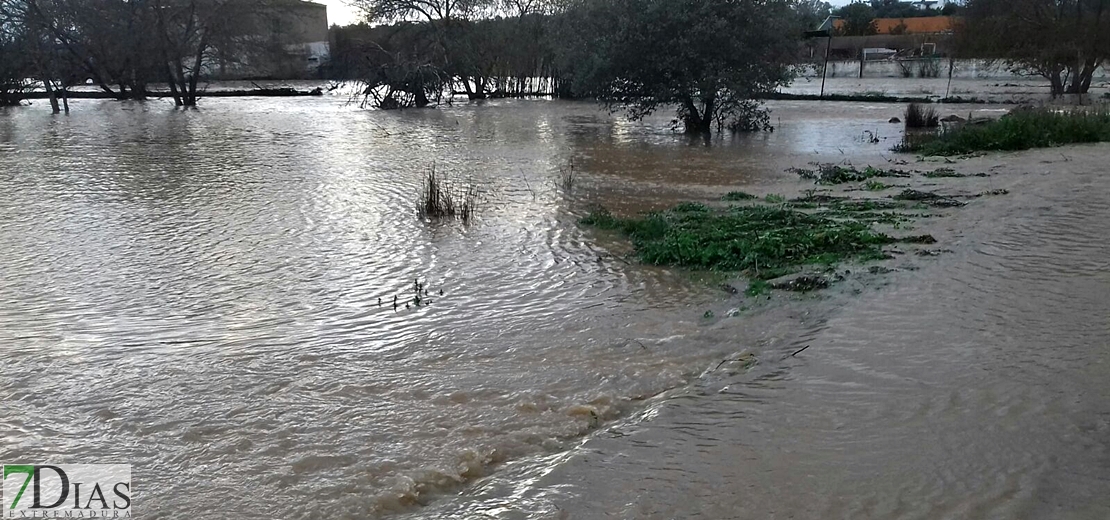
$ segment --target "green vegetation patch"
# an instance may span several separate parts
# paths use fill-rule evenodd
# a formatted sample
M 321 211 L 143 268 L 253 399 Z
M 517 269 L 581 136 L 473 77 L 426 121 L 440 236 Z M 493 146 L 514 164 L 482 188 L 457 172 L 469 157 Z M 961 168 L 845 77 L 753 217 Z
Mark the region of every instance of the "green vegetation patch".
M 1057 111 L 1046 109 L 1016 110 L 997 120 L 979 124 L 966 124 L 949 128 L 936 134 L 921 134 L 909 135 L 895 150 L 930 156 L 950 156 L 982 151 L 1011 151 L 1058 146 L 1076 143 L 1089 143 L 1110 141 L 1110 108 Z
M 923 215 L 908 214 L 893 210 L 903 210 L 908 209 L 905 203 L 889 199 L 854 199 L 823 194 L 808 194 L 802 197 L 791 199 L 788 206 L 794 209 L 802 209 L 819 210 L 818 214 L 825 217 L 844 219 L 851 219 L 864 222 L 888 224 L 899 226 L 910 221 L 914 217 Z
M 956 172 L 956 171 L 950 168 L 941 168 L 926 173 L 923 175 L 927 178 L 955 178 L 978 177 L 989 177 L 989 174 L 985 173 L 965 174 Z
M 877 178 L 910 178 L 910 173 L 897 170 L 885 170 L 869 166 L 861 170 L 849 165 L 825 164 L 817 164 L 815 169 L 808 169 L 796 168 L 789 170 L 794 172 L 804 179 L 814 180 L 817 184 L 828 185 L 841 184 L 853 182 L 862 182 Z
M 897 241 L 887 235 L 871 230 L 868 222 L 852 219 L 829 218 L 784 207 L 749 206 L 735 207 L 720 211 L 706 211 L 684 204 L 670 210 L 632 219 L 618 218 L 604 209 L 597 209 L 581 220 L 583 224 L 605 229 L 617 230 L 630 238 L 641 261 L 655 265 L 667 265 L 701 269 L 744 271 L 755 279 L 770 279 L 795 270 L 798 266 L 820 264 L 829 265 L 846 260 L 867 260 L 883 258 L 882 246 Z
M 964 206 L 965 203 L 954 198 L 932 192 L 921 191 L 910 189 L 905 189 L 900 193 L 891 197 L 895 200 L 902 201 L 913 201 L 936 207 L 957 207 Z
M 745 192 L 739 191 L 729 191 L 721 200 L 728 201 L 739 201 L 752 200 L 757 198 L 756 196 Z
M 891 186 L 876 180 L 868 180 L 863 186 L 865 190 L 870 191 L 881 191 L 890 188 Z

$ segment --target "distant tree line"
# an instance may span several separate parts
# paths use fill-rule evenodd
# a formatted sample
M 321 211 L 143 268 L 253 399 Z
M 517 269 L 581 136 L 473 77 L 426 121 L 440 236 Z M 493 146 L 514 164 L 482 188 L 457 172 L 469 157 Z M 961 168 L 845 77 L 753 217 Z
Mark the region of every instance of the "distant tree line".
M 1004 60 L 1016 71 L 1045 76 L 1055 94 L 1088 92 L 1096 70 L 1110 58 L 1110 0 L 968 0 L 931 13 L 894 0 L 861 1 L 834 10 L 826 1 L 812 0 L 352 0 L 366 14 L 367 24 L 332 29 L 332 58 L 328 71 L 333 78 L 360 80 L 365 103 L 384 109 L 431 106 L 458 92 L 472 99 L 539 94 L 595 99 L 636 119 L 663 108 L 675 110 L 675 126 L 690 132 L 769 129 L 767 113 L 756 100 L 791 81 L 803 47 L 801 36 L 833 13 L 844 18 L 843 33 L 868 34 L 875 18 L 960 13 L 956 36 L 959 56 Z M 248 61 L 274 44 L 261 35 L 268 16 L 278 16 L 287 0 L 0 0 L 0 105 L 17 104 L 31 88 L 48 92 L 55 111 L 70 86 L 90 81 L 115 99 L 145 99 L 152 84 L 166 85 L 178 106 L 194 106 L 202 93 L 197 86 L 215 65 Z
M 423 107 L 434 103 L 446 93 L 460 92 L 472 99 L 545 93 L 567 98 L 593 98 L 638 119 L 664 106 L 677 106 L 676 126 L 698 134 L 716 129 L 751 130 L 769 128 L 767 115 L 753 99 L 791 81 L 803 31 L 829 11 L 826 3 L 803 0 L 528 0 L 356 0 L 374 26 L 366 24 L 332 29 L 332 76 L 363 81 L 365 102 L 381 108 Z
M 71 85 L 90 80 L 104 92 L 118 99 L 146 99 L 150 83 L 166 84 L 177 106 L 195 106 L 199 97 L 198 83 L 215 64 L 247 60 L 273 45 L 260 36 L 268 15 L 275 15 L 283 8 L 281 3 L 270 0 L 0 0 L 0 103 L 15 104 L 29 88 L 41 86 L 49 93 L 64 92 Z M 56 98 L 51 94 L 51 104 L 58 110 Z

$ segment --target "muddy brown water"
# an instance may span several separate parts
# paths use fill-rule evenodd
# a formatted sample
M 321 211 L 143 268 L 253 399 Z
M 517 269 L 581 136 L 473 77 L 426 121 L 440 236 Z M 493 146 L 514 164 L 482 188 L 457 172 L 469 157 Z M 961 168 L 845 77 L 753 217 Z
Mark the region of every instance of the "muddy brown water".
M 1110 285 L 1103 230 L 1110 204 L 1100 170 L 1106 147 L 1028 156 L 981 157 L 960 166 L 995 172 L 992 178 L 941 180 L 967 189 L 1009 187 L 1012 196 L 986 199 L 925 224 L 953 254 L 898 259 L 895 274 L 850 280 L 818 299 L 779 298 L 737 318 L 723 317 L 744 302 L 693 276 L 623 262 L 618 240 L 576 226 L 577 217 L 598 202 L 629 214 L 739 188 L 761 194 L 805 189 L 785 168 L 832 157 L 879 164 L 890 153 L 860 137 L 868 130 L 894 143 L 899 129 L 885 123 L 901 107 L 878 104 L 775 103 L 775 134 L 704 141 L 670 133 L 665 116 L 634 124 L 604 115 L 594 105 L 541 101 L 504 101 L 398 113 L 360 111 L 330 97 L 298 100 L 209 100 L 200 111 L 176 112 L 166 105 L 78 101 L 70 117 L 50 117 L 40 106 L 0 112 L 0 343 L 1 461 L 129 462 L 134 466 L 137 512 L 155 518 L 184 514 L 229 517 L 593 518 L 1105 518 L 1110 474 L 1106 295 Z M 416 217 L 412 196 L 430 164 L 483 187 L 482 205 L 473 225 L 425 222 Z M 406 300 L 417 277 L 430 289 L 431 306 L 392 309 L 392 296 Z M 558 170 L 572 164 L 578 173 L 573 191 L 557 188 Z M 727 360 L 752 351 L 761 361 L 750 370 Z

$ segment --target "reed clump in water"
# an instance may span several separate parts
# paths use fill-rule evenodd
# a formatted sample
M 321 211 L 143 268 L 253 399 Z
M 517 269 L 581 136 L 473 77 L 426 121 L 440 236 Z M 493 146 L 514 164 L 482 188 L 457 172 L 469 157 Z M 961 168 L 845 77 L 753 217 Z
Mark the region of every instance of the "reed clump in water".
M 478 189 L 472 182 L 461 188 L 456 187 L 449 183 L 446 175 L 437 172 L 434 164 L 425 174 L 422 180 L 420 196 L 418 203 L 418 213 L 424 218 L 457 218 L 467 224 L 474 218 L 478 199 Z
M 918 103 L 910 103 L 907 107 L 905 115 L 905 129 L 935 128 L 939 126 L 939 117 L 934 108 L 930 107 L 926 107 Z
M 895 150 L 926 155 L 952 156 L 982 151 L 1013 151 L 1058 146 L 1076 143 L 1110 142 L 1110 108 L 1102 107 L 1094 109 L 1074 109 L 1059 111 L 1048 109 L 1036 109 L 1016 110 L 999 119 L 981 124 L 965 124 L 948 128 L 936 134 L 908 136 Z
M 560 168 L 558 175 L 555 181 L 557 187 L 567 193 L 572 192 L 577 184 L 577 174 L 573 162 L 570 162 L 566 168 Z

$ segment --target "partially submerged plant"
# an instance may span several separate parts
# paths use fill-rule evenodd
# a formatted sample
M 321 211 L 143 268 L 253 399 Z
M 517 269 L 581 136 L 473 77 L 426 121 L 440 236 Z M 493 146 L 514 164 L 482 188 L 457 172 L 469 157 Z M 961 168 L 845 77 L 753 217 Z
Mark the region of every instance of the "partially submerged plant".
M 937 207 L 959 207 L 965 205 L 965 203 L 951 197 L 935 193 L 910 189 L 905 189 L 900 193 L 891 197 L 895 200 L 904 201 L 914 201 Z
M 898 170 L 885 170 L 868 166 L 861 171 L 853 166 L 827 163 L 817 163 L 814 169 L 793 168 L 789 170 L 794 172 L 804 179 L 814 180 L 818 184 L 828 185 L 855 182 L 861 182 L 878 177 L 895 177 L 902 178 L 911 177 L 909 173 Z
M 752 200 L 757 198 L 756 196 L 740 191 L 729 191 L 721 200 L 728 201 L 737 201 Z
M 745 295 L 749 297 L 756 297 L 771 291 L 772 287 L 767 281 L 759 279 L 752 279 L 745 291 Z
M 437 173 L 435 164 L 426 172 L 422 180 L 420 198 L 418 204 L 418 212 L 420 216 L 427 218 L 440 218 L 447 217 L 458 218 L 465 223 L 469 223 L 473 217 L 477 207 L 478 191 L 476 186 L 471 183 L 460 189 L 451 185 L 445 175 Z
M 876 180 L 868 180 L 863 187 L 868 191 L 881 191 L 889 188 L 890 186 Z
M 570 162 L 566 168 L 560 168 L 555 182 L 557 187 L 567 193 L 572 192 L 577 183 L 577 174 L 575 170 L 573 162 Z
M 935 128 L 939 126 L 939 117 L 934 108 L 930 107 L 926 107 L 917 103 L 910 103 L 907 107 L 905 115 L 905 128 L 910 129 L 931 128 Z
M 882 246 L 896 240 L 881 233 L 872 231 L 868 222 L 845 218 L 829 218 L 783 207 L 751 206 L 734 207 L 723 211 L 701 210 L 688 206 L 649 215 L 639 219 L 618 218 L 602 208 L 597 209 L 581 220 L 583 224 L 619 231 L 630 238 L 641 261 L 649 264 L 748 272 L 755 279 L 769 279 L 794 271 L 798 266 L 814 264 L 833 264 L 846 259 L 864 260 L 883 258 Z

